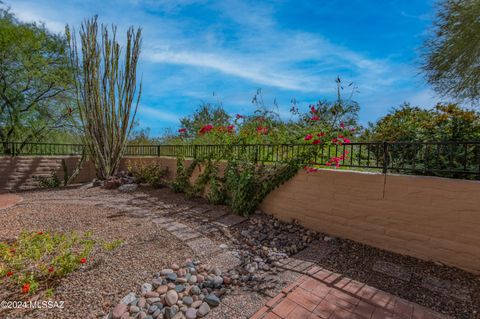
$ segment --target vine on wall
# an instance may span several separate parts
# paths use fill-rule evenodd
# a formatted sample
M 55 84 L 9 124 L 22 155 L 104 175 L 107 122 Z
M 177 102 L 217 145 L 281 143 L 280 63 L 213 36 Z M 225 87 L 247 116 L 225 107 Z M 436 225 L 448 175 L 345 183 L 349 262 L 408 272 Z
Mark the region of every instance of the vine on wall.
M 231 159 L 227 160 L 225 171 L 223 177 L 219 176 L 219 168 L 220 160 L 217 160 L 212 157 L 207 157 L 201 160 L 196 158 L 187 169 L 185 167 L 183 157 L 177 157 L 177 178 L 172 184 L 174 191 L 178 192 L 182 192 L 190 196 L 204 195 L 213 204 L 226 204 L 230 205 L 233 211 L 241 215 L 248 216 L 254 212 L 257 207 L 269 193 L 285 182 L 292 178 L 305 163 L 314 156 L 314 151 L 310 150 L 293 159 L 289 160 L 284 163 L 272 165 L 258 164 L 254 161 L 250 159 L 247 155 L 238 160 Z M 193 185 L 190 182 L 190 178 L 197 164 L 202 166 L 202 172 Z

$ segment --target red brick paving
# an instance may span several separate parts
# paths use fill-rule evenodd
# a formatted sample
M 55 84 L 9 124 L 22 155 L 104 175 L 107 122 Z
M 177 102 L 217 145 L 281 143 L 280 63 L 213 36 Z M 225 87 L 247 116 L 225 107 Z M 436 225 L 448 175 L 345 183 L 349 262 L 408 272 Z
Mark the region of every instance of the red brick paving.
M 314 266 L 304 275 L 282 290 L 282 292 L 269 301 L 254 315 L 249 319 L 444 319 L 448 317 L 434 312 L 426 308 L 351 279 L 318 267 Z
M 14 194 L 0 194 L 0 210 L 3 209 L 10 207 L 16 204 L 22 200 L 22 197 L 19 196 Z

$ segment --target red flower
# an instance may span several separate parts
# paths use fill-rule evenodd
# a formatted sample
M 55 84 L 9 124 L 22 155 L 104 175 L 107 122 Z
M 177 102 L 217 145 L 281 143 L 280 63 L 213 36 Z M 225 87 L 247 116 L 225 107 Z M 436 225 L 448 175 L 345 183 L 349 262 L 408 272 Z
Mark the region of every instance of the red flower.
M 180 133 L 184 133 L 188 130 L 186 128 L 182 128 L 177 131 Z
M 54 272 L 55 271 L 53 266 L 49 268 L 48 271 L 50 273 Z
M 22 292 L 24 293 L 28 293 L 30 290 L 30 285 L 29 283 L 25 283 L 22 287 Z
M 310 112 L 312 113 L 316 113 L 317 110 L 316 110 L 314 105 L 310 105 Z
M 10 253 L 15 253 L 16 251 L 16 249 L 12 248 L 8 251 L 10 251 Z
M 236 114 L 236 119 L 240 119 L 245 117 L 239 114 Z
M 200 134 L 204 134 L 211 131 L 213 128 L 214 127 L 210 124 L 203 126 L 200 130 Z
M 233 125 L 229 125 L 228 127 L 227 125 L 227 130 L 230 134 L 232 131 L 233 133 L 234 127 Z
M 315 139 L 312 143 L 314 145 L 320 144 L 320 140 L 319 139 Z
M 6 276 L 9 277 L 13 276 L 14 273 L 12 271 L 8 271 L 10 272 L 7 272 Z
M 338 135 L 338 138 L 344 138 L 344 136 L 342 135 Z
M 343 123 L 344 122 L 340 123 L 340 126 L 342 129 L 345 128 L 345 124 Z
M 261 134 L 265 134 L 264 135 L 268 134 L 268 129 L 269 128 L 260 126 L 258 127 L 257 128 L 257 132 Z
M 87 261 L 87 259 L 85 258 L 81 258 L 80 261 L 80 263 L 85 264 Z
M 316 135 L 319 137 L 321 137 L 325 136 L 325 133 L 321 132 Z
M 343 141 L 345 144 L 349 144 L 351 141 L 349 139 L 345 138 L 344 137 Z
M 310 120 L 315 121 L 319 121 L 320 119 L 320 117 L 316 116 L 314 116 L 310 118 Z
M 313 137 L 311 134 L 307 134 L 304 138 L 305 141 L 311 140 Z
M 45 233 L 41 232 L 38 232 L 37 235 L 43 235 Z

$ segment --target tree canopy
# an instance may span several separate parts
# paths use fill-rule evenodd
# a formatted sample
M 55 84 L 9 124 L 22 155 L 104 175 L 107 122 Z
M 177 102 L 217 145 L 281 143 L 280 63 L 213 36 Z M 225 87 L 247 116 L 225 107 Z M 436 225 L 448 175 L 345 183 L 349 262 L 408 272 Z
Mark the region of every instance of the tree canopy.
M 50 32 L 42 25 L 34 23 L 24 23 L 17 20 L 8 10 L 0 9 L 0 141 L 5 149 L 9 149 L 8 143 L 13 141 L 22 142 L 28 142 L 42 140 L 55 129 L 65 128 L 71 120 L 74 109 L 71 98 L 72 76 L 68 63 L 65 38 Z
M 477 102 L 480 98 L 480 0 L 443 0 L 439 5 L 436 18 L 434 24 L 435 30 L 425 44 L 425 61 L 423 68 L 427 80 L 437 92 L 444 96 L 452 97 L 460 101 Z
M 412 106 L 407 103 L 394 109 L 388 114 L 369 127 L 364 134 L 363 139 L 371 141 L 441 141 L 476 140 L 480 138 L 480 113 L 473 110 L 467 110 L 462 108 L 455 104 L 439 104 L 430 110 Z

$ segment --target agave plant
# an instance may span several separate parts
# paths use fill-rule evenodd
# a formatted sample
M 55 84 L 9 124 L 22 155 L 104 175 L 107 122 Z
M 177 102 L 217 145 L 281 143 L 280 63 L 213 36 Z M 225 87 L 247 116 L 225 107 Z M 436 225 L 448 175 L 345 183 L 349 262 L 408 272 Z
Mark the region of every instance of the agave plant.
M 103 24 L 99 27 L 96 16 L 84 21 L 79 32 L 80 43 L 77 44 L 75 30 L 70 31 L 67 25 L 66 32 L 69 45 L 70 59 L 75 76 L 77 104 L 82 125 L 84 142 L 88 149 L 90 157 L 96 168 L 98 179 L 106 179 L 116 173 L 135 119 L 141 94 L 141 81 L 137 86 L 137 68 L 141 47 L 141 29 L 134 30 L 131 26 L 127 31 L 126 43 L 123 49 L 117 41 L 117 28 L 113 25 L 109 27 Z

